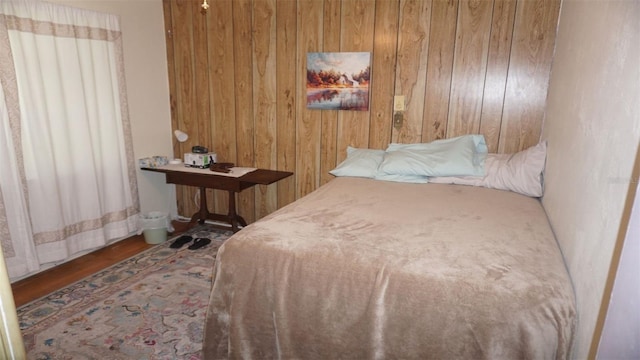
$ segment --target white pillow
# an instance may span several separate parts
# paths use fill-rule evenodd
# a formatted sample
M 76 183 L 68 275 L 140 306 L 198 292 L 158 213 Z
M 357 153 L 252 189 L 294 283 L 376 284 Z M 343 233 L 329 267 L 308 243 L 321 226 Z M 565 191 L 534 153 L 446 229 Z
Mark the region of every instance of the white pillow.
M 329 172 L 331 174 L 338 177 L 343 176 L 373 178 L 376 176 L 379 166 L 382 161 L 385 154 L 385 150 L 365 149 L 354 148 L 349 146 L 347 149 L 347 158 L 334 169 Z
M 542 197 L 543 191 L 542 174 L 545 166 L 546 156 L 546 142 L 540 142 L 539 144 L 514 154 L 488 154 L 485 163 L 485 176 L 440 177 L 433 177 L 428 180 L 432 183 L 440 183 L 479 186 L 503 190 L 507 190 L 533 197 Z
M 487 152 L 487 147 L 483 135 L 465 135 L 454 138 L 433 141 L 429 143 L 411 144 L 397 144 L 393 143 L 389 145 L 383 161 L 380 165 L 379 171 L 384 174 L 393 175 L 436 176 L 484 176 L 484 162 Z

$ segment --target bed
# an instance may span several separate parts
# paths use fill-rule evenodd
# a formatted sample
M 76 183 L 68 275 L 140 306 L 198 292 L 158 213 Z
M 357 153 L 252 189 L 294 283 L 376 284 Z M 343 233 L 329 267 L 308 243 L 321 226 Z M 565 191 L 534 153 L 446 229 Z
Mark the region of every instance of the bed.
M 203 350 L 204 358 L 303 359 L 564 359 L 570 357 L 576 318 L 574 293 L 563 259 L 539 199 L 512 191 L 456 184 L 450 179 L 441 183 L 407 183 L 346 176 L 335 178 L 312 193 L 248 226 L 227 240 L 218 253 L 214 271 L 214 282 L 206 317 Z

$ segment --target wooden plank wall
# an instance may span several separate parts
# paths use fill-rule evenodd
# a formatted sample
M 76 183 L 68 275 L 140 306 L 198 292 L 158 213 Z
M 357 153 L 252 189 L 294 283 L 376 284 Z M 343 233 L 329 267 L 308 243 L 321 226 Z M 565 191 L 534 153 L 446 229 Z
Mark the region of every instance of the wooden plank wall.
M 383 149 L 391 142 L 424 142 L 471 133 L 484 133 L 491 152 L 512 153 L 536 144 L 540 136 L 560 4 L 560 0 L 208 0 L 211 6 L 207 12 L 202 12 L 200 0 L 163 0 L 165 17 L 173 128 L 188 132 L 189 140 L 182 144 L 175 142 L 174 155 L 179 158 L 195 144 L 207 146 L 218 154 L 219 161 L 233 162 L 238 165 L 293 171 L 295 175 L 276 184 L 245 190 L 239 195 L 239 213 L 252 222 L 312 191 L 332 178 L 328 172 L 345 159 L 347 146 Z M 370 111 L 333 111 L 307 110 L 305 86 L 307 52 L 371 52 Z M 190 217 L 197 210 L 198 194 L 193 188 L 179 186 L 177 191 L 178 213 Z M 405 95 L 404 125 L 396 130 L 392 125 L 393 95 Z M 208 204 L 218 212 L 226 213 L 227 193 L 208 190 Z

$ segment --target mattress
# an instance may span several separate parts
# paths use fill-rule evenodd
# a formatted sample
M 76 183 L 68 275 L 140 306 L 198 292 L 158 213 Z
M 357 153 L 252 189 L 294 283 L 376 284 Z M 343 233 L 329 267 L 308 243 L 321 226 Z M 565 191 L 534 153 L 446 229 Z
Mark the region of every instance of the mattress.
M 205 358 L 288 359 L 522 359 L 564 359 L 570 357 L 576 314 L 574 293 L 561 253 L 539 200 L 507 191 L 460 185 L 399 183 L 345 177 L 334 179 L 314 192 L 254 223 L 232 236 L 221 248 L 216 259 L 213 287 L 206 317 L 203 352 Z

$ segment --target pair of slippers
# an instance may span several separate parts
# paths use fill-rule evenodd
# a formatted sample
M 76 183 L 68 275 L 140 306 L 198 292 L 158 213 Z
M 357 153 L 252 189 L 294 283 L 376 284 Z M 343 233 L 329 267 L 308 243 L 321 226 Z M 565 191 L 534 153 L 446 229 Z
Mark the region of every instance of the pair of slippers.
M 173 242 L 170 246 L 170 248 L 176 248 L 174 249 L 180 248 L 189 242 L 193 241 L 193 237 L 188 235 L 183 235 Z M 211 240 L 207 238 L 196 238 L 194 242 L 187 248 L 190 250 L 194 250 L 199 249 L 211 243 Z

